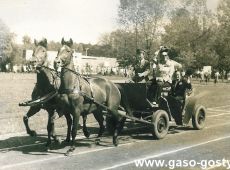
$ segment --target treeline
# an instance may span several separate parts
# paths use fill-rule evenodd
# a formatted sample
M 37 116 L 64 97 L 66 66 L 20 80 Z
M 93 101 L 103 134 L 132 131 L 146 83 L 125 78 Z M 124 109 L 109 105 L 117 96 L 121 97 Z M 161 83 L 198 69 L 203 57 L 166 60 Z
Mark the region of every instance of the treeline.
M 146 50 L 150 59 L 161 44 L 170 48 L 170 57 L 175 60 L 183 64 L 184 68 L 193 70 L 200 69 L 206 65 L 210 65 L 216 70 L 229 72 L 230 70 L 230 20 L 230 0 L 220 0 L 216 12 L 209 10 L 207 6 L 207 0 L 120 0 L 120 4 L 118 14 L 118 18 L 120 29 L 104 36 L 103 44 L 110 46 L 114 56 L 118 58 L 121 65 L 126 66 L 131 64 L 137 48 L 141 48 Z
M 170 48 L 170 57 L 175 60 L 183 64 L 186 69 L 190 68 L 191 70 L 199 69 L 206 65 L 211 65 L 215 70 L 230 72 L 230 0 L 220 0 L 216 12 L 210 11 L 207 6 L 207 0 L 120 0 L 117 20 L 120 28 L 110 33 L 103 33 L 97 45 L 78 43 L 74 43 L 73 48 L 79 53 L 95 56 L 114 57 L 118 59 L 120 66 L 125 67 L 133 64 L 136 49 L 140 48 L 145 49 L 150 60 L 160 45 L 164 45 Z M 28 36 L 23 36 L 23 45 L 18 45 L 14 43 L 14 34 L 10 33 L 8 28 L 0 19 L 0 53 L 2 66 L 8 62 L 13 64 L 25 62 L 23 58 L 23 49 L 33 49 L 33 40 Z M 49 50 L 57 50 L 60 46 L 60 42 L 49 41 Z
M 11 33 L 9 28 L 4 23 L 0 18 L 0 71 L 6 71 L 6 64 L 8 64 L 12 67 L 14 66 L 12 65 L 17 65 L 26 64 L 25 55 L 25 50 L 32 50 L 34 47 L 34 40 L 30 37 L 27 35 L 23 36 L 22 40 L 23 44 L 16 44 L 14 38 L 15 40 L 16 35 L 13 33 Z M 111 49 L 110 51 L 110 46 L 105 44 L 99 44 L 101 43 L 94 45 L 90 44 L 78 43 L 74 42 L 73 47 L 75 51 L 84 54 L 82 55 L 95 56 L 101 57 L 99 56 L 108 57 L 113 57 Z M 60 38 L 60 42 L 50 41 L 48 43 L 48 50 L 53 51 L 57 51 L 61 46 L 61 40 Z

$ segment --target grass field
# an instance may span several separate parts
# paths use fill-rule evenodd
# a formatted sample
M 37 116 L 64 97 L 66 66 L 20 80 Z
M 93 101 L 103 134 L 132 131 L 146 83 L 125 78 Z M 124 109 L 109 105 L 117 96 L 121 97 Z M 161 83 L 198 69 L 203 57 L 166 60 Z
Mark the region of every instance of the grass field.
M 21 132 L 25 132 L 24 125 L 22 119 L 25 114 L 29 108 L 27 107 L 19 107 L 18 104 L 20 102 L 30 100 L 31 93 L 35 84 L 36 80 L 36 74 L 24 74 L 4 73 L 0 73 L 0 135 L 10 133 Z M 193 86 L 195 89 L 195 93 L 200 97 L 199 102 L 207 107 L 213 107 L 221 105 L 230 105 L 230 84 L 226 83 L 220 83 L 216 85 L 212 82 L 208 83 L 208 85 L 202 84 L 194 80 Z M 30 119 L 30 124 L 33 129 L 37 130 L 46 129 L 47 121 L 47 113 L 43 110 Z M 66 126 L 65 119 L 60 117 L 55 123 L 57 127 Z M 123 78 L 117 77 L 106 77 L 113 80 L 118 80 Z M 95 119 L 91 118 L 86 122 L 91 122 Z

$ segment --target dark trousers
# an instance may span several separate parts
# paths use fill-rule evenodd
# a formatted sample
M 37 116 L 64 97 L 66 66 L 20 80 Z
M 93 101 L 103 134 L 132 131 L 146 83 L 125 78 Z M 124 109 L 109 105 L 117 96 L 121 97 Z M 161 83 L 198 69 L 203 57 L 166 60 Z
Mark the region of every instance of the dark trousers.
M 182 112 L 184 108 L 185 100 L 184 102 L 184 97 L 180 96 L 170 96 L 166 99 L 168 99 L 169 104 L 172 116 L 175 120 L 177 125 L 181 125 L 183 124 L 182 121 Z
M 147 97 L 149 101 L 154 102 L 158 102 L 161 95 L 163 84 L 163 82 L 159 81 L 155 80 L 157 79 L 152 79 L 151 81 L 150 79 L 150 84 L 147 91 Z

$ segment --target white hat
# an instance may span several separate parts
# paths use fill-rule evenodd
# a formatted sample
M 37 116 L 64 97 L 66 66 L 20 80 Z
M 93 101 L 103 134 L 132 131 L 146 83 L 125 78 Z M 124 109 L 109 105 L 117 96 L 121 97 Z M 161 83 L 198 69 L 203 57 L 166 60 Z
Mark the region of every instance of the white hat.
M 162 55 L 168 55 L 167 52 L 163 52 Z

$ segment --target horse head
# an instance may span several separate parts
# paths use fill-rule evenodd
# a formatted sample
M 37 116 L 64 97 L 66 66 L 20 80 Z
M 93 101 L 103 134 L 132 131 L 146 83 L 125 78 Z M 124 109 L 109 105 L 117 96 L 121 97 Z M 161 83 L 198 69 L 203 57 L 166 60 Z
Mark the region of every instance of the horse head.
M 35 47 L 33 51 L 32 58 L 31 62 L 32 62 L 35 67 L 38 67 L 45 64 L 47 60 L 47 40 L 45 39 L 43 39 L 40 41 L 39 42 L 35 39 L 34 41 Z
M 61 43 L 62 47 L 58 50 L 58 52 L 57 56 L 55 60 L 55 65 L 56 69 L 59 67 L 65 67 L 71 63 L 72 61 L 73 56 L 73 52 L 74 52 L 72 48 L 73 42 L 71 38 L 69 41 L 65 41 L 63 37 Z

